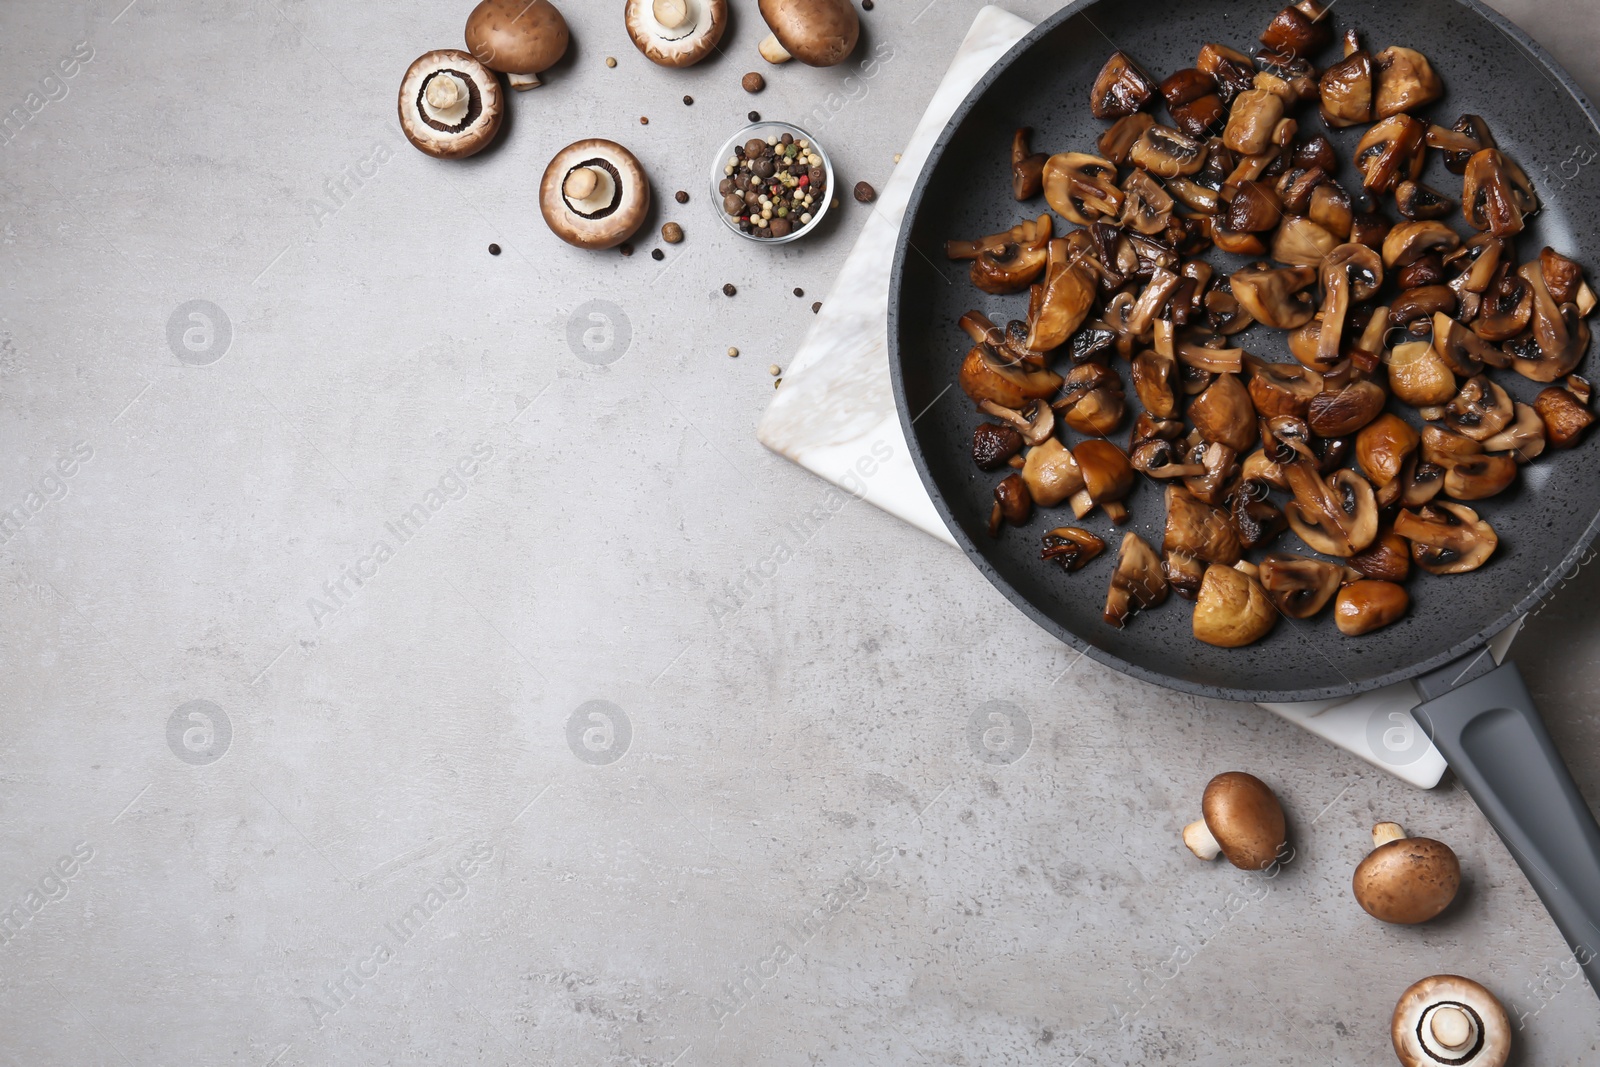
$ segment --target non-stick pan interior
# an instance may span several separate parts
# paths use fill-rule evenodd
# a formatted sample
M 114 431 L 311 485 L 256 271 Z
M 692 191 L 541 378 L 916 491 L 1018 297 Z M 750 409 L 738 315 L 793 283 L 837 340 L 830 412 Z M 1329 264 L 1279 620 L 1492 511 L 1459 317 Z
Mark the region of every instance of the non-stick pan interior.
M 1600 442 L 1544 456 L 1525 469 L 1516 488 L 1476 506 L 1500 534 L 1500 549 L 1490 564 L 1469 575 L 1413 578 L 1411 612 L 1401 622 L 1363 638 L 1342 637 L 1328 612 L 1309 622 L 1281 620 L 1270 637 L 1246 649 L 1221 650 L 1198 643 L 1190 632 L 1191 606 L 1175 598 L 1117 632 L 1100 619 L 1114 551 L 1073 575 L 1038 559 L 1042 532 L 1058 524 L 1086 525 L 1114 547 L 1129 528 L 1159 547 L 1165 514 L 1159 485 L 1146 481 L 1134 490 L 1129 525 L 1115 528 L 1100 512 L 1077 524 L 1068 508 L 1037 509 L 1031 522 L 992 541 L 985 531 L 998 475 L 980 472 L 970 458 L 971 432 L 980 419 L 954 382 L 968 343 L 956 324 L 962 313 L 977 308 L 998 322 L 1025 317 L 1026 297 L 982 294 L 942 252 L 945 240 L 990 234 L 1047 209 L 1042 199 L 1019 205 L 1010 195 L 1008 151 L 1015 127 L 1033 126 L 1035 151 L 1091 151 L 1105 126 L 1086 106 L 1093 77 L 1114 48 L 1132 54 L 1157 78 L 1193 64 L 1200 45 L 1213 40 L 1248 52 L 1280 4 L 1202 0 L 1104 0 L 1075 6 L 1046 21 L 980 84 L 943 137 L 912 201 L 901 244 L 891 305 L 891 358 L 903 421 L 929 491 L 969 555 L 1000 590 L 1060 639 L 1136 676 L 1192 692 L 1238 699 L 1297 700 L 1353 694 L 1441 665 L 1508 625 L 1558 583 L 1593 534 L 1600 505 Z M 1593 270 L 1600 264 L 1600 137 L 1592 111 L 1566 76 L 1508 22 L 1461 0 L 1341 0 L 1330 13 L 1337 31 L 1354 26 L 1372 52 L 1395 43 L 1423 50 L 1447 84 L 1446 98 L 1418 114 L 1449 126 L 1465 112 L 1485 117 L 1502 148 L 1524 166 L 1540 193 L 1545 208 L 1517 244 L 1524 262 L 1548 243 Z M 1269 360 L 1290 360 L 1282 332 L 1255 328 L 1242 336 L 1244 348 Z M 1361 186 L 1347 166 L 1358 131 L 1326 131 L 1347 165 L 1340 182 L 1354 194 Z M 1425 182 L 1455 198 L 1462 184 L 1432 152 Z M 1518 400 L 1530 402 L 1541 387 L 1506 371 L 1494 375 Z M 1299 111 L 1302 132 L 1324 131 L 1312 106 Z M 1303 550 L 1297 539 L 1285 534 L 1276 548 Z M 1337 51 L 1316 58 L 1325 67 Z

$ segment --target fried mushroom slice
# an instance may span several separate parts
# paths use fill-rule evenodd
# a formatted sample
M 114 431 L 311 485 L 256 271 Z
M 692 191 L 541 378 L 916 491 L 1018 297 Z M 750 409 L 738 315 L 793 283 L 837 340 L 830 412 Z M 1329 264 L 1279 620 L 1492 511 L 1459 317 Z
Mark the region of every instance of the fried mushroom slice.
M 1531 291 L 1533 338 L 1538 348 L 1534 355 L 1520 355 L 1513 351 L 1512 366 L 1519 374 L 1541 383 L 1548 383 L 1573 372 L 1588 350 L 1591 337 L 1587 322 L 1580 316 L 1574 304 L 1557 305 L 1537 262 L 1523 265 L 1516 273 Z
M 1483 375 L 1477 375 L 1466 382 L 1456 396 L 1446 407 L 1445 422 L 1453 430 L 1480 443 L 1493 436 L 1510 424 L 1515 414 L 1512 400 L 1503 388 Z
M 1462 198 L 1463 213 L 1468 223 L 1480 231 L 1486 231 L 1497 237 L 1510 237 L 1525 229 L 1525 218 L 1539 209 L 1539 199 L 1525 172 L 1515 163 L 1495 148 L 1486 148 L 1471 157 L 1465 169 Z
M 1536 398 L 1534 408 L 1544 424 L 1550 445 L 1557 449 L 1566 449 L 1575 446 L 1589 426 L 1595 421 L 1595 417 L 1584 402 L 1569 389 L 1552 386 L 1541 391 Z
M 1358 143 L 1353 163 L 1363 176 L 1363 185 L 1369 192 L 1382 193 L 1391 191 L 1402 181 L 1419 179 L 1425 160 L 1427 125 L 1407 115 L 1401 114 L 1386 119 L 1370 127 Z
M 1198 640 L 1217 647 L 1234 648 L 1252 644 L 1270 632 L 1279 614 L 1258 580 L 1242 570 L 1219 564 L 1211 564 L 1206 569 L 1193 612 L 1192 631 Z
M 1514 417 L 1510 425 L 1483 441 L 1484 451 L 1492 453 L 1508 453 L 1520 464 L 1526 464 L 1543 453 L 1546 445 L 1546 427 L 1535 407 L 1519 402 L 1514 402 Z
M 1188 410 L 1189 420 L 1205 440 L 1224 444 L 1236 452 L 1244 452 L 1254 447 L 1258 440 L 1257 415 L 1249 390 L 1241 383 L 1238 374 L 1223 373 L 1218 375 L 1204 391 L 1190 403 Z
M 1080 570 L 1104 551 L 1105 543 L 1102 539 L 1090 532 L 1077 527 L 1060 527 L 1049 531 L 1043 537 L 1040 560 L 1056 560 L 1068 572 Z
M 1323 383 L 1319 375 L 1298 363 L 1268 363 L 1252 355 L 1247 355 L 1244 360 L 1249 372 L 1248 391 L 1255 410 L 1263 417 L 1290 416 L 1303 419 L 1313 398 L 1322 392 Z
M 1306 290 L 1317 280 L 1318 270 L 1309 266 L 1274 268 L 1264 264 L 1253 264 L 1229 276 L 1230 289 L 1245 311 L 1257 321 L 1277 329 L 1292 330 L 1308 323 L 1316 311 L 1316 305 Z
M 980 344 L 970 349 L 959 371 L 958 382 L 963 391 L 976 402 L 987 400 L 1006 408 L 1021 409 L 1028 401 L 1051 397 L 1063 383 L 1061 376 L 1049 370 L 1034 369 L 1003 363 L 990 345 Z
M 1362 579 L 1339 588 L 1335 609 L 1335 623 L 1340 632 L 1347 636 L 1359 636 L 1391 624 L 1403 616 L 1409 605 L 1409 596 L 1404 587 L 1396 582 L 1382 580 Z
M 1365 50 L 1356 50 L 1324 71 L 1319 82 L 1321 113 L 1328 125 L 1340 128 L 1371 122 L 1374 117 L 1374 73 L 1372 56 Z
M 1111 161 L 1085 153 L 1067 152 L 1050 156 L 1044 165 L 1042 176 L 1044 196 L 1050 207 L 1077 225 L 1088 226 L 1100 219 L 1116 219 L 1121 212 L 1123 194 L 1117 183 L 1117 167 Z
M 1120 546 L 1103 613 L 1104 621 L 1120 630 L 1137 610 L 1149 610 L 1164 602 L 1169 592 L 1169 585 L 1161 570 L 1160 561 L 1151 546 L 1135 533 L 1127 532 Z
M 1305 454 L 1284 468 L 1295 499 L 1286 506 L 1285 513 L 1291 528 L 1310 548 L 1325 555 L 1347 558 L 1368 547 L 1377 536 L 1379 511 L 1372 485 L 1354 471 L 1343 468 L 1324 478 Z
M 1053 437 L 1028 450 L 1025 456 L 1021 476 L 1034 502 L 1043 507 L 1054 507 L 1085 488 L 1084 475 L 1071 451 L 1058 439 Z
M 1090 109 L 1094 117 L 1101 119 L 1117 118 L 1142 110 L 1155 95 L 1157 88 L 1150 76 L 1131 57 L 1117 50 L 1106 61 L 1093 83 L 1090 96 Z
M 1375 489 L 1379 506 L 1386 506 L 1398 499 L 1407 465 L 1415 462 L 1420 444 L 1420 436 L 1410 424 L 1393 413 L 1383 413 L 1357 433 L 1355 449 L 1357 463 Z
M 1492 555 L 1498 543 L 1497 535 L 1490 524 L 1467 505 L 1439 502 L 1424 505 L 1415 511 L 1403 510 L 1396 517 L 1394 528 L 1396 533 L 1410 541 L 1412 558 L 1416 565 L 1432 574 L 1439 575 L 1465 573 L 1481 567 Z
M 1427 59 L 1422 53 L 1409 48 L 1392 46 L 1378 53 L 1373 60 L 1376 87 L 1374 105 L 1377 118 L 1383 119 L 1416 109 L 1438 100 L 1443 94 L 1443 84 Z
M 1275 606 L 1286 616 L 1296 619 L 1308 619 L 1319 613 L 1339 590 L 1345 568 L 1330 562 L 1292 553 L 1277 552 L 1269 554 L 1259 563 L 1258 580 Z
M 1203 502 L 1181 485 L 1169 485 L 1166 490 L 1166 520 L 1162 549 L 1167 554 L 1178 552 L 1207 563 L 1234 564 L 1242 557 L 1242 545 L 1226 511 Z

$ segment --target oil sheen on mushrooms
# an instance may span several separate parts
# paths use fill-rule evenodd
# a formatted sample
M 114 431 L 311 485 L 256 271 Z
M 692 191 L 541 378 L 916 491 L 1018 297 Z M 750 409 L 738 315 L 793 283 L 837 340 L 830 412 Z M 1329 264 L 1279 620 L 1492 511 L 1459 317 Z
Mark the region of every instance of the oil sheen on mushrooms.
M 1341 641 L 1406 623 L 1411 583 L 1473 572 L 1504 552 L 1492 521 L 1498 507 L 1538 507 L 1525 468 L 1584 441 L 1594 420 L 1590 382 L 1579 374 L 1592 342 L 1590 320 L 1600 302 L 1582 264 L 1527 235 L 1542 206 L 1538 187 L 1481 116 L 1438 117 L 1446 77 L 1413 42 L 1368 42 L 1321 0 L 1297 0 L 1269 19 L 1259 44 L 1197 40 L 1194 64 L 1169 72 L 1149 69 L 1131 52 L 1113 52 L 1089 87 L 1087 106 L 1106 128 L 1093 144 L 1041 145 L 1028 127 L 1012 134 L 1002 166 L 1014 224 L 993 234 L 952 234 L 948 257 L 968 264 L 977 307 L 959 322 L 970 343 L 957 382 L 976 407 L 973 461 L 999 478 L 989 525 L 992 536 L 1041 538 L 1041 562 L 1106 590 L 1105 622 L 1120 629 L 1169 601 L 1190 601 L 1195 640 L 1235 648 L 1267 638 L 1284 618 Z M 1342 129 L 1347 159 L 1318 129 Z M 1139 532 L 1114 531 L 1141 507 Z M 1140 533 L 1165 530 L 1158 549 Z

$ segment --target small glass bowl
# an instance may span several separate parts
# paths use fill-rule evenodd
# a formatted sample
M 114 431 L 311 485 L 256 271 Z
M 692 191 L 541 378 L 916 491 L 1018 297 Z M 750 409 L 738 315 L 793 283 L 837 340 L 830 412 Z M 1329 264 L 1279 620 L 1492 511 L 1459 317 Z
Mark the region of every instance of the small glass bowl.
M 779 245 L 797 240 L 816 230 L 836 196 L 834 171 L 828 153 L 814 136 L 797 126 L 777 121 L 763 121 L 747 125 L 730 136 L 721 147 L 714 163 L 709 187 L 714 210 L 725 226 L 742 239 L 765 245 Z M 812 220 L 783 237 L 758 237 L 740 229 L 737 218 L 727 214 L 723 207 L 723 195 L 719 190 L 729 158 L 734 156 L 734 148 L 756 138 L 780 137 L 786 132 L 796 140 L 807 140 L 811 149 L 821 158 L 826 177 L 826 196 L 815 205 Z

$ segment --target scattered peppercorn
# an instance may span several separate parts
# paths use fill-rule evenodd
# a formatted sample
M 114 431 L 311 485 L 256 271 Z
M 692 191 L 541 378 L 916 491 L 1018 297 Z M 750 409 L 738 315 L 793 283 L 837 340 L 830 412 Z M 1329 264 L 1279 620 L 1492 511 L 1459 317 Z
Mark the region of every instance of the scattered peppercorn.
M 781 374 L 781 367 L 776 364 L 770 365 L 768 370 L 770 375 L 776 377 Z
M 739 349 L 735 347 L 729 347 L 726 354 L 731 358 L 737 358 L 739 354 Z
M 863 180 L 857 184 L 854 189 L 854 194 L 856 201 L 863 203 L 870 203 L 875 200 L 877 194 L 873 186 Z
M 721 288 L 725 296 L 732 297 L 736 295 L 737 291 L 736 287 L 731 283 L 727 283 Z
M 620 254 L 626 257 L 630 257 L 634 254 L 634 249 L 631 243 L 624 242 L 619 247 Z
M 747 117 L 749 122 L 759 122 L 761 119 L 759 112 L 751 110 Z
M 649 125 L 649 119 L 645 116 L 641 116 L 639 120 L 641 125 Z
M 668 222 L 662 228 L 661 232 L 663 240 L 669 244 L 676 244 L 682 242 L 684 238 L 684 232 L 680 224 L 673 222 Z
M 617 65 L 617 60 L 613 57 L 608 56 L 605 61 L 607 68 L 615 68 Z
M 798 298 L 803 298 L 805 294 L 803 288 L 796 287 L 793 291 L 794 296 Z
M 694 103 L 693 97 L 689 95 L 685 95 L 683 98 L 683 102 L 686 106 L 691 105 Z
M 690 198 L 689 194 L 686 191 L 680 190 L 675 193 L 675 200 L 680 204 L 685 204 L 689 202 Z
M 661 249 L 657 248 L 652 250 L 651 255 L 652 259 L 659 261 L 663 260 L 665 258 L 665 254 Z
M 747 92 L 752 94 L 761 92 L 765 88 L 766 84 L 764 77 L 759 73 L 755 72 L 751 72 L 744 75 L 741 82 L 743 89 Z
M 873 10 L 874 6 L 873 0 L 862 0 L 862 7 L 864 11 L 869 11 Z
M 813 302 L 811 310 L 815 314 L 819 313 L 822 306 L 822 301 Z
M 496 243 L 492 243 L 488 246 L 488 250 L 491 255 L 496 256 L 500 255 L 502 250 L 500 246 Z

